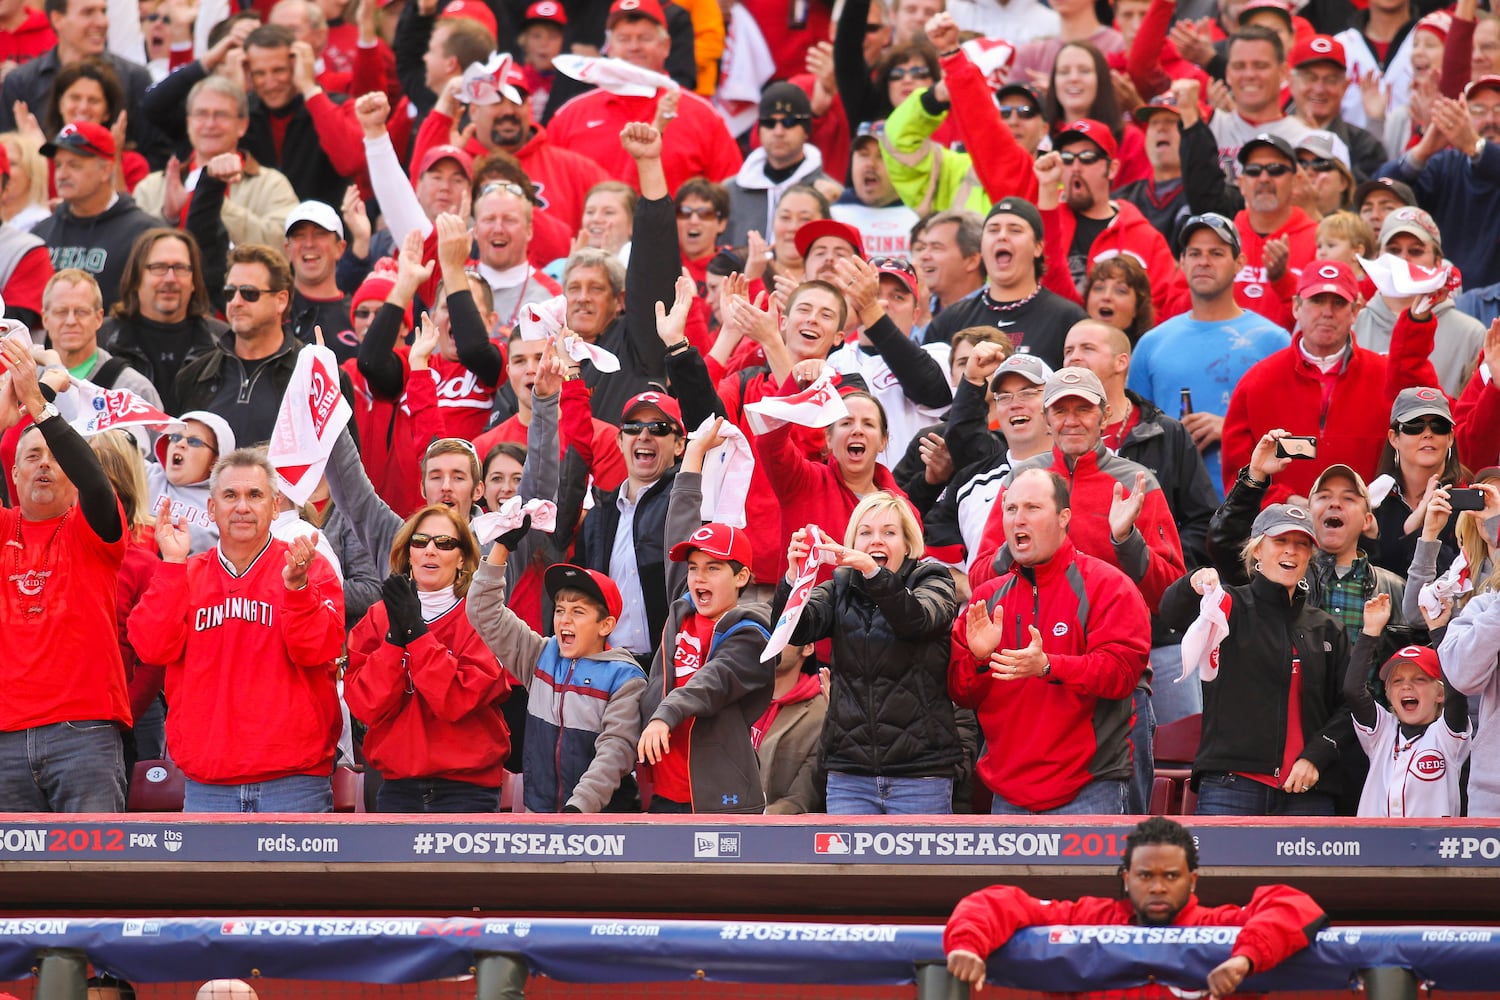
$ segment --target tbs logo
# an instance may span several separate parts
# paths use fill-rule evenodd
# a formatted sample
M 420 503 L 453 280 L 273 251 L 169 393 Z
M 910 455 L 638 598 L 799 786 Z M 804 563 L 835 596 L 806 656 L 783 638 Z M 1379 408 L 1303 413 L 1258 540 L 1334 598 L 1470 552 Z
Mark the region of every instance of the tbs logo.
M 820 832 L 815 834 L 815 853 L 823 855 L 847 855 L 852 853 L 849 835 L 845 833 Z
M 694 858 L 738 858 L 740 854 L 740 834 L 736 832 L 697 832 L 694 836 Z

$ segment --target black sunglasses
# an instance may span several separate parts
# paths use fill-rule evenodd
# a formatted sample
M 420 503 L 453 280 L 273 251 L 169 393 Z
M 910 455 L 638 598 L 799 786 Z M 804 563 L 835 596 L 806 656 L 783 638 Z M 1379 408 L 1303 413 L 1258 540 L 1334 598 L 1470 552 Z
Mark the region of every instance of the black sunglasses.
M 173 432 L 167 435 L 169 442 L 173 444 L 180 443 L 185 443 L 192 448 L 204 448 L 217 453 L 217 448 L 197 436 L 189 436 L 179 432 Z
M 1280 178 L 1292 173 L 1294 169 L 1290 164 L 1280 163 L 1272 163 L 1270 164 L 1249 164 L 1242 167 L 1242 174 L 1253 179 L 1258 178 L 1264 174 L 1274 178 Z
M 237 294 L 248 303 L 258 302 L 262 294 L 270 293 L 271 289 L 262 289 L 247 285 L 226 285 L 222 292 L 225 303 L 232 301 Z
M 895 81 L 909 77 L 914 80 L 932 79 L 932 72 L 928 67 L 921 65 L 906 67 L 895 67 L 888 71 L 888 80 Z
M 1002 117 L 1009 117 L 1013 114 L 1023 119 L 1033 119 L 1039 116 L 1041 112 L 1037 106 L 1028 103 L 1016 104 L 1002 103 L 997 106 Z
M 628 421 L 621 424 L 621 433 L 627 436 L 636 436 L 647 430 L 653 437 L 668 437 L 678 432 L 676 424 L 667 420 L 646 422 L 638 421 Z
M 411 536 L 409 544 L 411 548 L 420 549 L 425 548 L 430 544 L 434 545 L 441 551 L 452 551 L 458 549 L 461 543 L 457 537 L 450 535 L 431 535 L 423 533 L 416 533 Z
M 1075 161 L 1085 165 L 1090 165 L 1102 161 L 1106 161 L 1110 158 L 1102 152 L 1097 150 L 1086 150 L 1078 152 L 1064 151 L 1059 153 L 1059 158 L 1064 166 L 1072 165 Z
M 1453 425 L 1451 421 L 1439 416 L 1429 416 L 1424 418 L 1420 417 L 1404 422 L 1400 422 L 1397 426 L 1401 433 L 1410 436 L 1418 436 L 1428 429 L 1438 435 L 1446 435 L 1452 433 Z
M 1337 169 L 1334 161 L 1326 158 L 1312 158 L 1308 159 L 1303 159 L 1299 161 L 1301 167 L 1316 173 L 1326 173 L 1331 172 Z
M 875 257 L 868 260 L 869 265 L 876 270 L 889 269 L 899 270 L 914 277 L 916 276 L 916 269 L 908 259 L 896 257 Z
M 712 206 L 696 206 L 680 205 L 677 209 L 678 218 L 689 219 L 701 218 L 706 220 L 720 218 L 718 210 Z
M 788 130 L 798 127 L 806 127 L 810 124 L 811 118 L 800 116 L 786 115 L 784 116 L 768 116 L 759 118 L 759 126 L 768 129 L 774 129 L 778 124 Z

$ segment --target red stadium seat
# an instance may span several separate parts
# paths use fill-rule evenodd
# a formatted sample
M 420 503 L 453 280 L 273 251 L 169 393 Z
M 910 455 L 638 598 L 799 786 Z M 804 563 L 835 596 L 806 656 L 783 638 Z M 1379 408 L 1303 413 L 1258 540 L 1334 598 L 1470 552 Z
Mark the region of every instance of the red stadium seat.
M 1155 761 L 1159 764 L 1164 762 L 1181 767 L 1192 767 L 1201 739 L 1202 717 L 1199 713 L 1157 727 L 1153 739 L 1153 753 Z
M 175 764 L 165 758 L 136 761 L 132 771 L 127 808 L 130 812 L 180 812 L 184 809 L 185 777 Z
M 361 813 L 366 811 L 363 791 L 364 774 L 347 767 L 340 767 L 335 770 L 332 781 L 334 812 L 352 812 Z
M 1180 807 L 1178 783 L 1169 777 L 1158 776 L 1153 779 L 1153 784 L 1149 807 L 1149 812 L 1153 815 L 1164 816 L 1177 814 Z
M 523 800 L 523 774 L 506 771 L 503 775 L 503 780 L 500 792 L 499 811 L 518 813 L 525 812 Z
M 1196 802 L 1197 798 L 1196 793 L 1188 784 L 1184 783 L 1182 787 L 1182 798 L 1181 815 L 1188 816 L 1196 814 Z

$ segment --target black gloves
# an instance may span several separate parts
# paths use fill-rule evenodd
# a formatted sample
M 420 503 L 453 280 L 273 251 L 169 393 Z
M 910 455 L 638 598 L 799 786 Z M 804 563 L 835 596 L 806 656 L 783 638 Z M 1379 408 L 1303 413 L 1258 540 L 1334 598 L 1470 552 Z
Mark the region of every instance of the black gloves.
M 391 574 L 382 584 L 382 594 L 389 621 L 389 627 L 386 637 L 388 643 L 405 647 L 429 631 L 422 617 L 422 611 L 414 581 L 402 574 Z
M 529 532 L 532 522 L 531 514 L 526 514 L 519 526 L 497 537 L 494 543 L 505 548 L 507 553 L 514 552 L 520 541 Z

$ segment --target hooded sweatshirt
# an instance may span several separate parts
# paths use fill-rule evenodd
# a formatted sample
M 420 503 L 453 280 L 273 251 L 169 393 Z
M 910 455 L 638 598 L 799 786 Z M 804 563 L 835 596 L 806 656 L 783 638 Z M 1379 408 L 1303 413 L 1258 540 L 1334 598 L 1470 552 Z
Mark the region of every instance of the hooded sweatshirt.
M 150 498 L 150 509 L 154 512 L 163 497 L 171 501 L 171 515 L 174 519 L 181 518 L 189 527 L 190 553 L 195 555 L 213 549 L 219 541 L 218 527 L 206 508 L 210 494 L 208 478 L 192 484 L 174 485 L 167 479 L 166 470 L 170 441 L 165 433 L 157 438 L 154 450 L 156 461 L 147 467 L 147 481 Z M 207 425 L 216 437 L 216 455 L 226 455 L 236 449 L 236 439 L 227 422 L 219 415 L 206 411 L 191 411 L 178 418 L 184 421 L 191 419 Z
M 728 245 L 743 246 L 751 229 L 770 235 L 776 206 L 785 190 L 796 184 L 810 184 L 820 179 L 829 179 L 823 168 L 822 154 L 817 146 L 807 142 L 803 148 L 804 158 L 788 176 L 778 181 L 767 176 L 767 155 L 764 148 L 757 148 L 751 152 L 735 177 L 726 183 L 730 198 L 729 224 L 722 240 Z
M 34 227 L 33 233 L 44 241 L 50 250 L 54 271 L 78 267 L 95 277 L 103 295 L 103 307 L 107 312 L 119 297 L 120 278 L 127 258 L 138 236 L 145 230 L 163 224 L 139 208 L 129 194 L 119 194 L 103 212 L 87 218 L 76 218 L 69 203 L 63 202 L 50 217 Z

